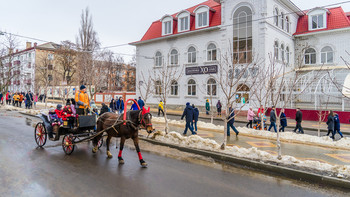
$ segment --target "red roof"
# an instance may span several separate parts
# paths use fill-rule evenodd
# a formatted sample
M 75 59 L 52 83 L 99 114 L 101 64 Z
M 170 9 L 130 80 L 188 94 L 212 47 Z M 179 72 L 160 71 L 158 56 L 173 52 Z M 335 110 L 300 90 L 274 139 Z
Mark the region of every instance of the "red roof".
M 193 14 L 195 9 L 199 6 L 204 5 L 208 6 L 209 8 L 213 10 L 214 11 L 209 14 L 209 27 L 213 27 L 216 26 L 221 25 L 221 4 L 216 2 L 213 0 L 209 0 L 207 1 L 187 9 L 186 10 Z M 178 32 L 177 25 L 177 20 L 175 20 L 174 19 L 173 34 L 162 36 L 162 21 L 158 20 L 152 23 L 150 27 L 142 38 L 139 42 L 150 40 L 157 38 L 169 36 L 179 34 L 184 32 Z M 192 31 L 196 30 L 195 26 L 195 22 L 191 19 L 190 26 L 190 31 Z M 176 14 L 170 15 L 175 19 L 178 13 L 174 13 Z
M 304 16 L 300 16 L 298 20 L 298 22 L 296 32 L 294 35 L 308 34 L 308 33 L 324 31 L 336 29 L 338 29 L 350 27 L 350 19 L 349 12 L 346 14 L 341 7 L 338 7 L 334 8 L 329 8 L 328 11 L 330 12 L 327 17 L 327 28 L 325 29 L 313 30 L 309 30 L 308 21 L 308 15 L 306 14 Z M 305 12 L 307 13 L 308 11 Z

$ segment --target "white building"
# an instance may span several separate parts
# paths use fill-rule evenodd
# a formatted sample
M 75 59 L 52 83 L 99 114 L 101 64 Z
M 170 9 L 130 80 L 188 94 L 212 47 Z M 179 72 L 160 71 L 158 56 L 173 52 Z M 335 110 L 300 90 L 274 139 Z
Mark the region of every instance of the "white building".
M 345 14 L 341 7 L 328 9 L 318 8 L 308 11 L 302 11 L 289 0 L 209 0 L 193 7 L 181 11 L 172 15 L 166 15 L 152 24 L 141 40 L 133 43 L 136 47 L 137 69 L 136 73 L 137 79 L 137 84 L 144 84 L 143 78 L 147 78 L 152 72 L 165 66 L 178 67 L 185 67 L 183 75 L 178 81 L 174 81 L 168 105 L 182 106 L 187 102 L 193 103 L 200 106 L 204 106 L 205 100 L 210 92 L 214 97 L 214 103 L 223 96 L 218 85 L 218 68 L 220 60 L 225 54 L 229 54 L 236 58 L 239 65 L 246 65 L 258 58 L 263 60 L 265 64 L 269 63 L 271 54 L 280 66 L 286 66 L 286 72 L 294 71 L 297 57 L 302 56 L 305 60 L 303 70 L 297 70 L 306 75 L 311 71 L 316 69 L 325 63 L 329 69 L 344 69 L 344 63 L 339 56 L 345 56 L 345 51 L 350 43 L 350 20 L 349 13 Z M 152 95 L 146 102 L 155 105 L 159 100 L 155 90 Z M 300 105 L 313 101 L 304 101 L 302 97 L 299 102 L 293 105 Z M 250 105 L 255 107 L 256 103 L 251 99 Z M 249 94 L 237 96 L 244 96 L 249 101 Z M 245 85 L 249 91 L 249 80 Z M 303 50 L 306 45 L 311 50 Z M 140 95 L 140 89 L 137 89 L 137 95 Z M 208 71 L 204 75 L 203 70 Z

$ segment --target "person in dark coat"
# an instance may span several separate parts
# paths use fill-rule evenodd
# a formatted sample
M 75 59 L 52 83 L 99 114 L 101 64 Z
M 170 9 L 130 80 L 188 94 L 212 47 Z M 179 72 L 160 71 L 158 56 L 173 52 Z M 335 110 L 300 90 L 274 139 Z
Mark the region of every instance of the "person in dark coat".
M 221 111 L 222 105 L 219 99 L 217 103 L 218 104 L 216 104 L 218 116 L 221 116 Z
M 124 105 L 123 98 L 121 97 L 119 97 L 119 99 L 116 104 L 116 109 L 119 114 L 123 113 L 124 109 Z
M 280 122 L 281 128 L 279 129 L 280 133 L 282 131 L 283 133 L 286 126 L 287 128 L 287 120 L 286 116 L 284 112 L 284 109 L 281 109 Z
M 197 124 L 199 115 L 199 111 L 198 108 L 195 107 L 193 103 L 192 106 L 192 107 L 194 111 L 194 119 L 192 123 L 191 124 L 192 128 L 197 132 Z
M 270 114 L 270 123 L 271 123 L 269 127 L 268 131 L 270 131 L 272 127 L 273 127 L 276 133 L 277 133 L 276 122 L 276 118 L 275 107 L 273 106 L 271 111 Z
M 138 101 L 137 101 L 140 108 L 141 110 L 145 105 L 145 104 L 143 100 L 142 101 L 141 97 L 139 97 Z
M 3 104 L 3 95 L 4 94 L 0 93 L 0 104 Z
M 26 98 L 26 109 L 27 109 L 31 108 L 33 100 L 33 95 L 30 90 L 25 96 Z
M 296 115 L 296 119 L 295 117 L 296 122 L 296 126 L 294 130 L 295 133 L 298 128 L 298 132 L 304 134 L 304 133 L 303 129 L 301 125 L 302 119 L 302 111 L 301 113 L 300 108 L 295 109 L 297 110 Z
M 111 112 L 115 112 L 116 107 L 116 103 L 113 97 L 109 105 L 109 108 L 113 111 Z
M 228 120 L 227 125 L 227 136 L 230 136 L 230 129 L 231 127 L 236 134 L 236 137 L 239 133 L 238 130 L 235 128 L 234 123 L 235 119 L 234 118 L 235 115 L 234 110 L 231 106 L 229 109 L 229 113 L 227 119 Z
M 327 135 L 328 137 L 331 132 L 332 134 L 331 138 L 334 140 L 334 126 L 335 128 L 334 119 L 334 115 L 332 110 L 330 110 L 329 113 L 326 124 L 328 125 L 328 131 Z
M 340 138 L 343 138 L 343 135 L 340 130 L 340 122 L 339 117 L 337 113 L 335 113 L 334 118 L 334 137 L 336 133 L 340 133 L 338 134 L 342 137 Z
M 105 113 L 110 111 L 108 107 L 105 103 L 102 103 L 102 108 L 101 108 L 99 116 L 100 116 Z
M 186 104 L 186 108 L 184 110 L 183 114 L 181 118 L 182 121 L 185 116 L 186 116 L 186 125 L 185 129 L 183 133 L 183 135 L 186 135 L 187 133 L 187 131 L 189 128 L 193 135 L 196 135 L 196 132 L 194 132 L 193 127 L 191 125 L 192 121 L 193 123 L 194 117 L 194 111 L 192 107 L 188 101 Z

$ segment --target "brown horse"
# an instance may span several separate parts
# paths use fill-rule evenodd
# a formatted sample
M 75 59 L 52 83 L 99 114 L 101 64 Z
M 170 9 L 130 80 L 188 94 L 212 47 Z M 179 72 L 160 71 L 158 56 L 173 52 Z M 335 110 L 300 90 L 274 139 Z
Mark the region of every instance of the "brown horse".
M 123 121 L 123 114 L 119 115 L 112 113 L 108 112 L 100 116 L 97 122 L 97 133 L 103 130 L 108 134 L 107 141 L 106 146 L 107 144 L 107 155 L 109 159 L 113 157 L 109 149 L 110 142 L 112 137 L 121 137 L 120 144 L 120 148 L 119 152 L 118 157 L 119 164 L 124 164 L 124 161 L 122 157 L 122 153 L 125 141 L 125 140 L 130 138 L 133 140 L 136 150 L 138 154 L 140 163 L 142 167 L 146 167 L 147 163 L 143 159 L 140 151 L 139 144 L 138 132 L 140 128 L 144 128 L 150 134 L 153 130 L 151 121 L 152 117 L 149 111 L 149 107 L 147 111 L 143 108 L 142 110 L 128 111 L 126 115 L 126 121 Z M 100 134 L 93 139 L 94 148 L 91 152 L 96 153 L 98 149 L 98 145 L 97 144 L 101 137 L 103 133 Z

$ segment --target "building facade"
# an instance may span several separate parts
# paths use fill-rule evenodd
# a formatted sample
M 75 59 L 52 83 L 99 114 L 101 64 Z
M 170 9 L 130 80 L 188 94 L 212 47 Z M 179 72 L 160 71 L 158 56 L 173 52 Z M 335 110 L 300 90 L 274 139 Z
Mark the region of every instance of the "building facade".
M 259 61 L 262 67 L 271 63 L 272 57 L 279 68 L 283 65 L 286 73 L 299 72 L 306 76 L 311 72 L 325 64 L 331 69 L 344 68 L 345 64 L 341 61 L 340 57 L 345 55 L 350 36 L 349 31 L 350 25 L 349 14 L 345 13 L 341 7 L 328 9 L 318 8 L 302 12 L 291 0 L 210 0 L 171 15 L 166 15 L 152 24 L 141 40 L 133 43 L 136 47 L 136 77 L 138 86 L 146 85 L 145 79 L 152 78 L 152 73 L 165 67 L 178 67 L 182 73 L 181 77 L 171 83 L 170 95 L 167 101 L 169 105 L 183 105 L 188 102 L 204 107 L 206 98 L 212 97 L 214 104 L 224 96 L 219 87 L 219 72 L 223 57 L 231 56 L 234 61 L 236 70 L 252 63 Z M 238 87 L 244 87 L 246 93 L 236 95 L 240 103 L 243 96 L 248 103 L 245 108 L 252 107 L 259 107 L 250 93 L 251 80 L 243 80 L 245 84 L 239 84 Z M 152 93 L 147 102 L 153 104 L 159 102 L 159 96 L 157 96 L 157 85 L 156 81 Z M 309 102 L 308 98 L 300 98 L 298 103 L 294 103 L 294 107 Z M 141 94 L 147 88 L 137 88 L 137 95 Z M 246 77 L 253 77 L 254 70 L 249 70 Z M 303 70 L 299 69 L 301 63 Z

